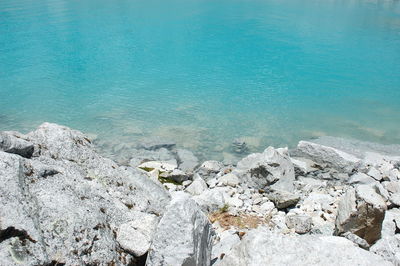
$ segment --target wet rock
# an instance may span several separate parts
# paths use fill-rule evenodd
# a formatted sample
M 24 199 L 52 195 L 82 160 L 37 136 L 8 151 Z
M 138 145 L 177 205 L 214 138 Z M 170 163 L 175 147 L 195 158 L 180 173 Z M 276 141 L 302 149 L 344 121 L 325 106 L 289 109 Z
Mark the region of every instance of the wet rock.
M 336 222 L 336 233 L 341 234 L 345 232 L 351 232 L 366 240 L 371 245 L 381 237 L 382 224 L 385 214 L 387 208 L 383 198 L 378 194 L 375 191 L 371 186 L 365 185 L 359 185 L 356 189 L 350 188 L 347 191 L 340 200 Z
M 197 167 L 199 164 L 198 158 L 190 151 L 183 149 L 177 149 L 177 153 L 179 164 L 178 168 L 185 172 L 193 172 Z
M 234 141 L 232 143 L 232 147 L 234 152 L 240 154 L 244 153 L 248 151 L 248 148 L 246 143 L 243 139 L 237 138 L 238 139 L 234 139 Z
M 224 257 L 219 265 L 228 266 L 243 265 L 255 266 L 262 265 L 359 265 L 368 265 L 372 266 L 379 265 L 392 265 L 379 256 L 357 247 L 350 241 L 344 238 L 331 236 L 329 237 L 323 237 L 308 235 L 294 236 L 290 236 L 273 233 L 261 228 L 251 231 L 245 235 L 240 244 L 233 247 Z
M 23 157 L 28 158 L 32 157 L 32 155 L 34 151 L 34 144 L 24 139 L 22 135 L 13 134 L 10 132 L 0 132 L 0 151 L 3 151 L 8 153 L 17 154 Z
M 177 193 L 174 197 L 157 227 L 156 233 L 148 255 L 146 265 L 210 265 L 211 258 L 212 240 L 213 231 L 207 217 L 201 211 L 197 204 L 184 193 Z
M 140 143 L 139 148 L 140 148 L 148 150 L 157 150 L 163 148 L 167 149 L 171 149 L 175 147 L 176 145 L 176 143 L 172 141 L 158 137 L 152 137 L 150 138 L 145 139 Z
M 163 148 L 156 150 L 134 149 L 129 149 L 129 155 L 131 158 L 129 162 L 129 166 L 136 167 L 137 167 L 141 164 L 148 161 L 156 161 L 173 162 L 175 161 L 175 157 L 172 153 L 172 152 L 165 148 Z

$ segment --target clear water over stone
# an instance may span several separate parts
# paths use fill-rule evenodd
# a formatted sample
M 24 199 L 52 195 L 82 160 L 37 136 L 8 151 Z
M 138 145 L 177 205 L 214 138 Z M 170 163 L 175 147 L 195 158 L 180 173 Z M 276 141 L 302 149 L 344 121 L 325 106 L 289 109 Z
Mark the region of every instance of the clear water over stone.
M 298 140 L 323 135 L 353 138 L 383 143 L 400 143 L 400 1 L 338 0 L 92 0 L 50 0 L 46 1 L 0 0 L 0 130 L 30 130 L 44 121 L 55 122 L 97 135 L 102 139 L 117 143 L 134 143 L 148 136 L 159 136 L 173 140 L 205 157 L 221 159 L 233 152 L 232 141 L 242 137 L 251 151 L 261 150 L 268 145 L 295 145 Z

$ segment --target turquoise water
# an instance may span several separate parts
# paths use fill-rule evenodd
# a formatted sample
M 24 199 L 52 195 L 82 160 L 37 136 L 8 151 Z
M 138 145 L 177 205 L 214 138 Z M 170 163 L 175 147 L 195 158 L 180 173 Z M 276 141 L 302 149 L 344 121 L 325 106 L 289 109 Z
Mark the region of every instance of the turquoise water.
M 298 140 L 324 135 L 355 138 L 383 143 L 400 143 L 400 1 L 314 0 L 74 0 L 0 0 L 0 130 L 30 130 L 44 121 L 56 122 L 97 135 L 101 139 L 117 142 L 136 142 L 147 136 L 160 136 L 177 141 L 179 145 L 194 150 L 199 154 L 219 159 L 231 151 L 231 143 L 236 138 L 244 138 L 251 151 L 261 150 L 267 145 L 295 145 Z

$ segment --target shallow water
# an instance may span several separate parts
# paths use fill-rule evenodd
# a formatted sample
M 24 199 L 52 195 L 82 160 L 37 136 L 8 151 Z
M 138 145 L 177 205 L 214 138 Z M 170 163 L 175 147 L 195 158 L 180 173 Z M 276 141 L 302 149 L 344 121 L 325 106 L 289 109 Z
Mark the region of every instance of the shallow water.
M 67 0 L 31 1 L 23 0 L 0 0 L 0 130 L 30 130 L 44 121 L 56 122 L 97 135 L 102 139 L 118 142 L 136 142 L 147 136 L 157 135 L 177 141 L 180 146 L 187 147 L 206 157 L 220 159 L 232 151 L 231 144 L 235 138 L 244 138 L 251 151 L 262 150 L 266 145 L 293 146 L 299 140 L 324 135 L 355 138 L 383 143 L 400 143 L 400 1 L 308 0 Z

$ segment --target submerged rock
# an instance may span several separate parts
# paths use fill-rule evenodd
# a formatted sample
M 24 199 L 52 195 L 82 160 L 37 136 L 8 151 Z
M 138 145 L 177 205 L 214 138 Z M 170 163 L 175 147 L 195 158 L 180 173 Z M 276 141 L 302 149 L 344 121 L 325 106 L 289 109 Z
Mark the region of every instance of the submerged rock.
M 151 137 L 145 139 L 140 143 L 139 148 L 142 148 L 148 150 L 157 150 L 162 148 L 171 149 L 175 147 L 176 145 L 176 143 L 172 141 L 158 137 Z
M 182 171 L 190 173 L 194 171 L 197 167 L 199 164 L 198 158 L 190 151 L 183 149 L 177 149 L 177 153 L 179 164 L 178 168 L 182 170 Z

